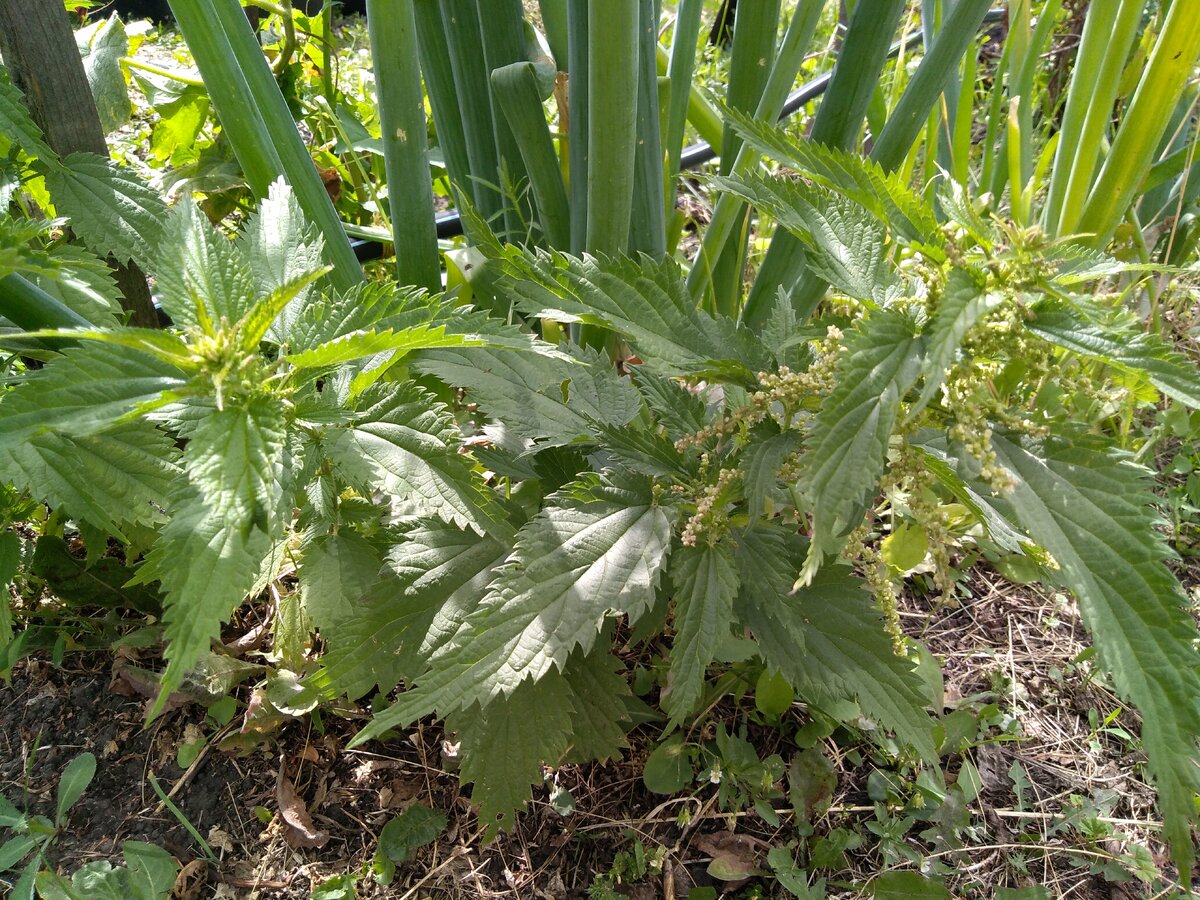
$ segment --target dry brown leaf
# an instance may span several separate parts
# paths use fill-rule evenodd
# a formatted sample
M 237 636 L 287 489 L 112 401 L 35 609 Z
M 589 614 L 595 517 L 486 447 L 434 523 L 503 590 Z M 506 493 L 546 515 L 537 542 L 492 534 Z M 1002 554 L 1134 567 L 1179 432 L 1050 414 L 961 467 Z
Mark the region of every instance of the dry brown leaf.
M 280 815 L 285 826 L 284 836 L 288 844 L 295 848 L 322 848 L 329 842 L 329 834 L 315 828 L 306 805 L 285 773 L 286 758 L 281 757 L 277 780 L 276 795 Z

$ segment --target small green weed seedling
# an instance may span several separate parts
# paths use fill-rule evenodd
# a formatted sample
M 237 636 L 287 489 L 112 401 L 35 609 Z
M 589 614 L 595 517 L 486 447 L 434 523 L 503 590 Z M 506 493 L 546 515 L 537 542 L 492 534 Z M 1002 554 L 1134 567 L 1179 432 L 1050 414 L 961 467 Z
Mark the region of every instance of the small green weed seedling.
M 25 861 L 15 884 L 10 884 L 12 897 L 16 900 L 25 900 L 34 896 L 35 879 L 43 863 L 46 851 L 53 843 L 66 821 L 67 815 L 95 776 L 96 762 L 93 754 L 85 752 L 73 759 L 64 770 L 58 784 L 55 816 L 53 820 L 41 815 L 31 815 L 20 810 L 0 794 L 0 828 L 11 830 L 12 836 L 0 846 L 0 873 L 15 871 Z
M 12 900 L 32 900 L 36 896 L 45 900 L 166 900 L 173 886 L 180 866 L 162 847 L 130 840 L 122 846 L 125 867 L 115 867 L 106 860 L 92 861 L 74 872 L 69 879 L 43 867 L 47 852 L 66 824 L 68 815 L 96 774 L 96 757 L 86 751 L 73 759 L 63 771 L 58 784 L 54 819 L 23 812 L 0 794 L 0 828 L 11 830 L 12 836 L 0 846 L 0 885 L 5 883 L 1 873 L 21 871 L 15 882 L 7 882 Z

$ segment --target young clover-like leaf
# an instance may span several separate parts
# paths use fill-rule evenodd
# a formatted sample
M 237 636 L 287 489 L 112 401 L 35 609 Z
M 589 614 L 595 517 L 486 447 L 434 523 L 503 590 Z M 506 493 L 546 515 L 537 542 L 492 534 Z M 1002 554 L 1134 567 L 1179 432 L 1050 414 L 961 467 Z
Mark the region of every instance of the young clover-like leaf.
M 825 556 L 837 549 L 845 535 L 857 525 L 884 469 L 888 444 L 898 413 L 901 399 L 915 382 L 921 367 L 921 344 L 911 321 L 899 313 L 884 311 L 867 318 L 847 337 L 846 348 L 836 364 L 835 388 L 819 411 L 807 433 L 800 485 L 812 505 L 812 543 L 799 583 L 810 583 Z
M 163 223 L 167 216 L 167 208 L 159 194 L 134 173 L 94 154 L 78 152 L 67 157 L 63 165 L 46 172 L 47 184 L 59 212 L 69 217 L 74 231 L 92 250 L 100 254 L 111 254 L 122 262 L 132 260 L 144 268 L 151 269 L 163 237 Z
M 583 483 L 554 496 L 546 507 L 520 531 L 512 558 L 500 571 L 480 606 L 465 619 L 454 638 L 435 654 L 431 668 L 391 707 L 381 713 L 354 739 L 357 744 L 389 728 L 409 722 L 436 709 L 444 714 L 511 692 L 526 679 L 539 679 L 556 666 L 561 668 L 577 646 L 585 653 L 592 647 L 607 616 L 624 611 L 634 621 L 653 604 L 656 584 L 669 556 L 673 513 L 656 502 L 649 481 L 641 480 L 624 485 Z
M 739 574 L 730 549 L 724 543 L 712 545 L 684 546 L 672 554 L 671 575 L 675 600 L 675 630 L 670 659 L 670 684 L 662 699 L 673 726 L 678 725 L 688 716 L 695 712 L 703 693 L 706 673 L 733 621 L 733 603 L 739 588 Z
M 158 291 L 163 307 L 177 326 L 211 333 L 222 317 L 231 325 L 241 319 L 254 305 L 256 292 L 251 263 L 240 245 L 227 239 L 216 230 L 193 202 L 186 200 L 176 205 L 168 217 L 160 253 L 152 270 L 156 273 Z
M 566 321 L 588 321 L 601 323 L 628 336 L 646 366 L 662 375 L 690 374 L 748 383 L 753 373 L 766 368 L 770 356 L 748 331 L 699 311 L 687 292 L 677 262 L 665 260 L 589 257 L 582 259 L 561 255 L 540 255 L 512 250 L 504 260 L 504 284 L 519 306 L 531 315 Z
M 507 537 L 512 532 L 492 493 L 474 471 L 470 460 L 459 453 L 460 441 L 458 426 L 449 410 L 411 382 L 374 388 L 349 426 L 332 433 L 327 450 L 335 466 L 349 482 L 368 492 L 373 488 L 388 491 L 397 510 L 417 516 L 436 516 L 463 527 Z
M 0 398 L 0 449 L 14 448 L 40 433 L 62 431 L 77 439 L 101 431 L 165 400 L 163 396 L 186 385 L 184 373 L 174 366 L 150 355 L 101 343 L 88 343 L 68 348 L 40 369 L 29 372 L 17 387 Z
M 513 814 L 526 806 L 531 785 L 543 782 L 543 764 L 556 765 L 568 748 L 574 710 L 568 685 L 558 672 L 537 681 L 526 681 L 506 697 L 498 699 L 481 708 L 474 706 L 448 717 L 446 724 L 460 736 L 461 781 L 474 783 L 472 799 L 480 808 L 479 819 L 484 828 L 484 840 L 491 840 L 501 829 L 511 827 Z
M 854 298 L 883 304 L 895 294 L 898 286 L 887 253 L 885 228 L 856 202 L 831 191 L 799 182 L 755 172 L 739 177 L 719 177 L 714 180 L 718 187 L 770 212 L 781 224 L 804 242 L 809 251 L 807 262 L 809 268 L 839 291 Z
M 478 605 L 498 567 L 512 550 L 509 546 L 438 520 L 427 520 L 410 530 L 389 555 L 389 577 L 379 578 L 355 603 L 353 615 L 340 621 L 339 627 L 325 636 L 330 646 L 320 669 L 309 681 L 310 686 L 328 698 L 343 694 L 356 699 L 376 687 L 389 692 L 401 678 L 410 678 L 422 670 L 432 654 L 455 634 L 466 615 Z M 303 586 L 305 570 L 300 571 Z
M 1057 562 L 1057 580 L 1075 594 L 1102 663 L 1110 670 L 1117 690 L 1141 711 L 1142 739 L 1156 786 L 1166 835 L 1179 871 L 1190 872 L 1194 854 L 1190 824 L 1198 816 L 1192 799 L 1200 790 L 1200 755 L 1196 746 L 1200 728 L 1200 655 L 1197 651 L 1197 630 L 1178 581 L 1164 563 L 1171 554 L 1161 534 L 1148 472 L 1090 438 L 1051 437 L 1041 441 L 997 435 L 993 441 L 999 462 L 1016 476 L 1013 494 L 999 502 Z
M 1091 321 L 1067 305 L 1051 302 L 1043 302 L 1034 307 L 1035 317 L 1024 325 L 1030 332 L 1055 345 L 1126 371 L 1140 372 L 1162 393 L 1193 408 L 1200 408 L 1200 373 L 1194 365 L 1160 338 L 1144 331 L 1110 329 Z
M 891 640 L 884 629 L 881 614 L 862 585 L 844 566 L 823 567 L 808 586 L 793 591 L 791 579 L 805 553 L 802 538 L 777 526 L 759 525 L 738 534 L 736 553 L 742 584 L 734 607 L 739 621 L 752 631 L 766 663 L 785 677 L 802 696 L 821 707 L 852 699 L 868 715 L 909 743 L 927 760 L 935 763 L 937 755 L 932 736 L 932 721 L 924 710 L 926 691 L 912 661 L 896 655 Z

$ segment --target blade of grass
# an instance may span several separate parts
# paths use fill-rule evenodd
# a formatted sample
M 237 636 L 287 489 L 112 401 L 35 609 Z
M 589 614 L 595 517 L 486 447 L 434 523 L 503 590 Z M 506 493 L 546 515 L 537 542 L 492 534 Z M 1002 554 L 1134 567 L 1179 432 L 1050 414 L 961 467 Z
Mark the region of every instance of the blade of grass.
M 418 57 L 416 26 L 412 0 L 367 0 L 367 18 L 375 77 L 388 190 L 388 203 L 396 261 L 396 277 L 399 284 L 421 286 L 435 294 L 442 287 L 432 186 L 427 147 L 427 127 Z

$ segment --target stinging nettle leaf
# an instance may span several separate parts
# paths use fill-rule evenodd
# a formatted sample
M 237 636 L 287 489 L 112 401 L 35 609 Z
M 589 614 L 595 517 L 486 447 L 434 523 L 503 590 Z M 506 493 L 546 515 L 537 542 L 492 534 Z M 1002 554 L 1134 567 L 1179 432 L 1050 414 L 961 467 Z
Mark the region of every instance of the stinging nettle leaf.
M 328 368 L 387 352 L 394 353 L 393 360 L 406 353 L 425 349 L 470 346 L 485 346 L 486 340 L 472 339 L 464 335 L 447 334 L 444 326 L 414 326 L 395 334 L 391 330 L 358 332 L 341 336 L 329 342 L 287 357 L 287 361 L 297 368 Z
M 379 580 L 355 605 L 355 614 L 327 636 L 330 648 L 322 660 L 322 668 L 309 680 L 313 687 L 329 698 L 344 693 L 354 700 L 376 687 L 389 692 L 401 678 L 414 677 L 427 665 L 430 657 L 454 635 L 468 614 L 479 605 L 498 566 L 506 559 L 512 548 L 493 539 L 431 519 L 411 530 L 389 555 L 389 567 L 396 578 Z
M 538 681 L 526 681 L 509 696 L 495 700 L 482 708 L 471 707 L 447 718 L 447 726 L 460 734 L 461 781 L 474 783 L 471 800 L 480 807 L 479 818 L 484 828 L 484 840 L 491 840 L 501 829 L 511 827 L 513 814 L 526 806 L 531 785 L 543 782 L 543 764 L 556 766 L 568 747 L 574 710 L 566 680 L 556 672 Z
M 0 448 L 13 448 L 44 432 L 63 431 L 75 439 L 101 431 L 162 400 L 163 395 L 182 388 L 187 382 L 179 369 L 148 354 L 98 343 L 88 343 L 65 350 L 41 369 L 30 372 L 15 388 L 0 399 Z
M 858 524 L 884 470 L 888 443 L 899 412 L 901 399 L 915 382 L 921 368 L 921 344 L 912 322 L 901 314 L 886 311 L 875 314 L 847 337 L 846 348 L 837 363 L 835 387 L 807 431 L 800 485 L 812 505 L 812 544 L 798 583 L 809 583 L 825 556 L 837 549 L 845 535 Z
M 240 245 L 219 234 L 193 201 L 185 200 L 174 206 L 167 219 L 161 249 L 152 268 L 156 275 L 156 286 L 164 309 L 179 328 L 199 328 L 208 334 L 223 317 L 230 325 L 240 320 L 254 305 L 256 292 L 251 263 Z
M 937 217 L 927 200 L 909 185 L 901 172 L 886 172 L 880 165 L 864 157 L 856 150 L 842 150 L 804 140 L 796 140 L 776 126 L 735 109 L 725 109 L 726 118 L 747 143 L 769 158 L 773 159 L 857 203 L 869 211 L 879 220 L 910 239 L 922 241 L 938 230 Z
M 34 121 L 24 103 L 24 97 L 21 91 L 7 79 L 0 79 L 0 134 L 5 139 L 12 142 L 29 156 L 51 167 L 58 166 L 58 157 L 45 142 L 41 130 Z M 0 66 L 0 71 L 8 72 Z
M 269 186 L 268 194 L 248 218 L 236 241 L 251 264 L 251 274 L 256 295 L 262 297 L 269 296 L 285 286 L 295 283 L 307 273 L 326 269 L 322 255 L 324 242 L 318 231 L 306 221 L 293 192 L 282 177 Z M 282 343 L 288 336 L 290 326 L 311 298 L 312 288 L 306 284 L 299 290 L 289 306 L 283 309 L 271 333 Z
M 933 398 L 943 382 L 947 370 L 953 365 L 963 340 L 972 327 L 1003 302 L 1003 296 L 987 292 L 983 273 L 968 269 L 957 267 L 951 270 L 931 323 L 928 327 L 926 339 L 928 350 L 924 368 L 925 383 L 920 396 L 909 413 L 910 418 L 915 417 Z
M 880 613 L 860 581 L 844 566 L 823 567 L 808 586 L 793 591 L 791 577 L 805 555 L 804 539 L 780 527 L 760 524 L 739 534 L 735 554 L 741 576 L 741 588 L 734 606 L 738 620 L 752 630 L 765 662 L 789 680 L 801 696 L 819 706 L 831 707 L 846 700 L 856 701 L 865 713 L 917 749 L 923 758 L 935 763 L 938 755 L 932 739 L 932 721 L 925 711 L 926 691 L 912 661 L 896 655 Z
M 1194 853 L 1190 825 L 1197 818 L 1192 798 L 1200 789 L 1197 742 L 1200 726 L 1200 656 L 1196 648 L 1197 632 L 1178 581 L 1164 563 L 1172 555 L 1161 534 L 1148 472 L 1117 452 L 1100 447 L 1094 439 L 1050 437 L 1041 442 L 998 435 L 992 439 L 999 461 L 1017 476 L 1013 494 L 1002 502 L 1033 538 L 1052 555 L 1058 567 L 1058 580 L 1075 594 L 1103 664 L 1110 670 L 1119 693 L 1135 704 L 1142 714 L 1142 739 L 1156 785 L 1166 833 L 1179 871 L 1190 871 Z
M 1101 361 L 1120 369 L 1142 373 L 1162 393 L 1193 408 L 1200 408 L 1200 372 L 1187 358 L 1171 349 L 1162 339 L 1143 331 L 1111 330 L 1088 320 L 1068 306 L 1052 303 L 1042 303 L 1035 306 L 1035 317 L 1025 324 L 1029 331 L 1049 342 L 1072 352 Z
M 671 564 L 671 582 L 675 590 L 675 630 L 670 659 L 670 686 L 662 699 L 673 727 L 695 711 L 703 694 L 707 669 L 729 632 L 733 619 L 733 603 L 739 588 L 739 575 L 729 548 L 723 544 L 704 545 L 684 546 L 673 553 Z
M 669 556 L 673 511 L 655 503 L 649 482 L 641 481 L 626 487 L 606 483 L 581 483 L 554 496 L 542 512 L 521 529 L 510 561 L 501 569 L 482 603 L 463 623 L 455 637 L 435 655 L 433 667 L 397 703 L 377 716 L 354 740 L 358 744 L 388 728 L 411 721 L 436 709 L 444 713 L 510 693 L 525 680 L 542 678 L 554 667 L 561 669 L 577 646 L 584 654 L 594 645 L 603 623 L 613 613 L 627 613 L 633 622 L 653 604 L 657 582 Z
M 74 438 L 62 434 L 44 433 L 20 445 L 0 450 L 0 477 L 54 507 L 62 507 L 73 516 L 123 539 L 123 525 L 161 525 L 167 497 L 181 471 L 175 461 L 178 455 L 170 436 L 144 421 L 134 421 L 86 437 Z
M 460 526 L 507 537 L 513 530 L 497 507 L 494 496 L 474 470 L 470 460 L 459 453 L 460 439 L 458 428 L 450 412 L 426 392 L 409 382 L 374 389 L 365 399 L 366 407 L 356 415 L 351 425 L 332 436 L 327 449 L 336 466 L 352 484 L 360 485 L 369 493 L 375 486 L 392 494 L 398 508 L 411 507 L 416 516 L 435 515 Z
M 770 355 L 749 332 L 726 320 L 715 319 L 698 309 L 686 289 L 678 264 L 669 259 L 657 263 L 645 256 L 639 261 L 626 258 L 587 257 L 582 259 L 561 255 L 535 255 L 513 251 L 505 258 L 505 280 L 518 305 L 532 315 L 564 321 L 592 321 L 614 328 L 630 339 L 646 367 L 662 375 L 693 374 L 750 384 L 752 373 L 765 369 Z
M 272 520 L 277 507 L 276 488 L 281 482 L 285 447 L 285 423 L 282 409 L 274 398 L 261 397 L 242 405 L 216 410 L 201 420 L 190 436 L 184 455 L 184 464 L 191 482 L 205 496 L 205 503 L 212 516 L 244 535 L 253 527 L 272 533 L 282 523 Z
M 745 176 L 718 177 L 713 180 L 720 189 L 735 194 L 753 205 L 769 211 L 786 228 L 803 241 L 809 250 L 807 265 L 838 291 L 856 299 L 884 304 L 897 295 L 899 287 L 887 252 L 885 228 L 856 202 L 827 190 L 800 182 L 755 172 Z
M 59 212 L 69 217 L 74 231 L 97 254 L 111 254 L 121 262 L 132 260 L 147 270 L 152 269 L 156 254 L 164 237 L 163 224 L 167 217 L 167 208 L 158 193 L 131 171 L 91 153 L 77 152 L 67 157 L 62 165 L 46 172 L 47 184 Z
M 132 107 L 120 60 L 129 55 L 129 42 L 121 18 L 114 12 L 106 19 L 75 32 L 76 42 L 82 57 L 86 76 L 94 99 L 102 130 L 108 135 L 131 119 Z

